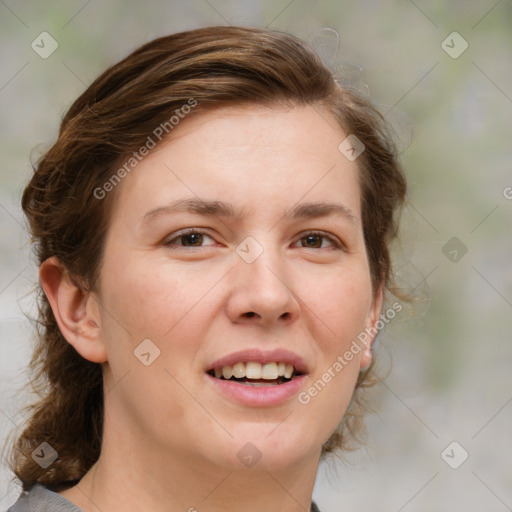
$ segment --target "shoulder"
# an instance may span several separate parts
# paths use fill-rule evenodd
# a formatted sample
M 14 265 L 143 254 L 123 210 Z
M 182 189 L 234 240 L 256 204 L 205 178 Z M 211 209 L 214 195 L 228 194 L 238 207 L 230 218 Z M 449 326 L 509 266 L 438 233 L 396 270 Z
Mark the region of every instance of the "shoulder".
M 41 485 L 37 484 L 29 491 L 23 491 L 16 503 L 9 508 L 6 512 L 83 512 L 65 498 Z
M 313 512 L 320 512 L 320 511 L 317 506 L 315 502 L 312 502 L 310 511 Z

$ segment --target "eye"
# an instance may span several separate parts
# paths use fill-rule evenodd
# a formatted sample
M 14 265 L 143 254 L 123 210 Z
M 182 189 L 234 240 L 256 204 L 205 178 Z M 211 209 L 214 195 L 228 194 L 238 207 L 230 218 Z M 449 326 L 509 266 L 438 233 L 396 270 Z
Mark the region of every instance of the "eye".
M 168 246 L 189 247 L 204 247 L 203 243 L 206 237 L 213 241 L 213 239 L 205 232 L 199 229 L 190 229 L 171 235 L 173 238 L 169 238 L 164 241 L 164 245 Z
M 325 233 L 321 232 L 307 232 L 298 240 L 303 248 L 309 248 L 318 249 L 329 248 L 329 246 L 324 246 L 324 241 L 327 241 L 331 246 L 339 249 L 343 249 L 343 244 L 336 238 Z
M 204 231 L 196 228 L 192 228 L 174 234 L 163 242 L 165 246 L 184 247 L 194 247 L 199 248 L 214 244 L 205 244 L 205 239 L 209 239 L 214 242 L 213 238 Z M 302 248 L 323 249 L 333 248 L 343 249 L 343 244 L 337 238 L 322 232 L 306 232 L 296 243 L 300 242 Z M 331 245 L 325 245 L 326 243 Z

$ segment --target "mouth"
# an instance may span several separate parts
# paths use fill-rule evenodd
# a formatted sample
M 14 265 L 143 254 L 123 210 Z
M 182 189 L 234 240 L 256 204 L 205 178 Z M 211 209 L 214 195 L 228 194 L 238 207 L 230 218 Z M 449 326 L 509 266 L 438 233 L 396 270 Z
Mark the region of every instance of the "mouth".
M 304 387 L 309 370 L 304 359 L 297 354 L 285 349 L 277 349 L 264 351 L 258 348 L 249 348 L 225 356 L 212 362 L 205 369 L 206 382 L 225 399 L 248 407 L 276 407 L 290 403 L 300 390 Z
M 209 369 L 206 374 L 217 379 L 227 381 L 236 382 L 245 386 L 260 387 L 266 387 L 283 385 L 303 375 L 303 373 L 298 371 L 293 364 L 281 361 L 262 363 L 254 361 L 239 361 L 233 364 L 227 364 Z

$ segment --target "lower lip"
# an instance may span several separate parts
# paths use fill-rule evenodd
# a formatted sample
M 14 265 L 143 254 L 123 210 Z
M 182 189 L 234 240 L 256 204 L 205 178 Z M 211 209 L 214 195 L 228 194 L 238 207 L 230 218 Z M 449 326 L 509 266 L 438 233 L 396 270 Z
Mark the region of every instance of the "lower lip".
M 255 406 L 266 407 L 280 405 L 288 400 L 297 394 L 304 381 L 305 375 L 298 376 L 288 382 L 272 386 L 258 387 L 246 385 L 234 381 L 219 379 L 206 374 L 207 379 L 226 397 L 247 406 Z

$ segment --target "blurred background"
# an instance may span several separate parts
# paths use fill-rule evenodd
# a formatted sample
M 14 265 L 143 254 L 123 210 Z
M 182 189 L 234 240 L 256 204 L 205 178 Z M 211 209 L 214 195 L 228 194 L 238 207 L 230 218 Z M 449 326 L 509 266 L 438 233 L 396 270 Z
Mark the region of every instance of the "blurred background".
M 34 314 L 32 290 L 38 278 L 19 206 L 22 187 L 31 174 L 31 163 L 54 141 L 61 118 L 71 103 L 101 71 L 145 42 L 162 35 L 203 26 L 234 24 L 286 30 L 312 43 L 338 74 L 369 96 L 395 127 L 410 188 L 408 205 L 403 215 L 401 241 L 395 248 L 398 278 L 420 301 L 389 323 L 376 351 L 382 375 L 389 373 L 373 391 L 377 411 L 367 417 L 368 441 L 361 449 L 321 465 L 314 497 L 323 512 L 349 510 L 369 512 L 432 511 L 512 511 L 512 224 L 512 0 L 386 0 L 311 1 L 299 0 L 190 0 L 133 2 L 81 0 L 35 2 L 0 0 L 0 42 L 2 49 L 0 75 L 0 259 L 0 437 L 3 441 L 19 420 L 19 410 L 31 397 L 20 390 L 26 381 L 24 370 L 30 356 L 33 329 L 25 314 Z M 0 510 L 8 508 L 20 492 L 7 468 L 0 468 Z

